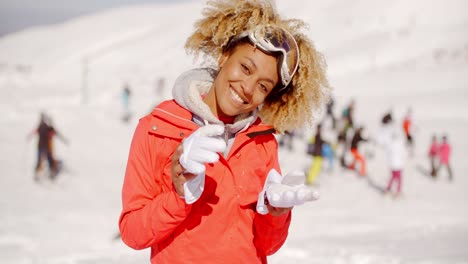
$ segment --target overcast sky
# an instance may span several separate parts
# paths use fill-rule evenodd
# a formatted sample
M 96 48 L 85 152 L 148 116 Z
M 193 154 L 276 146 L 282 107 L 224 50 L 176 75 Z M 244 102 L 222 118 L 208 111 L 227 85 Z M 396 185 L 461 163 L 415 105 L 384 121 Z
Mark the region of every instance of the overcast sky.
M 145 3 L 170 3 L 186 1 L 194 1 L 192 0 L 72 0 L 0 0 L 0 38 L 6 34 L 18 31 L 32 26 L 59 23 L 77 16 L 98 11 L 109 8 L 127 5 Z

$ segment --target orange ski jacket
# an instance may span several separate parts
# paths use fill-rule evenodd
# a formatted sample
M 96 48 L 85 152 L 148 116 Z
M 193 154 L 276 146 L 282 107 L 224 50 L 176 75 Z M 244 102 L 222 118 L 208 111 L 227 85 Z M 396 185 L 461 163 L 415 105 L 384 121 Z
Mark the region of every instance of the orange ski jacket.
M 238 133 L 226 158 L 221 154 L 218 162 L 206 164 L 206 173 L 205 188 L 200 199 L 189 206 L 176 192 L 171 179 L 171 158 L 177 146 L 199 126 L 192 121 L 192 113 L 179 105 L 173 99 L 162 103 L 154 109 L 152 113 L 140 119 L 132 140 L 122 192 L 123 208 L 119 220 L 119 224 L 122 240 L 129 246 L 135 249 L 151 248 L 151 263 L 267 263 L 266 256 L 275 253 L 286 240 L 291 219 L 291 212 L 281 216 L 261 215 L 255 211 L 258 196 L 264 185 L 268 172 L 273 168 L 279 171 L 277 144 L 272 127 L 262 124 L 258 119 L 245 130 Z

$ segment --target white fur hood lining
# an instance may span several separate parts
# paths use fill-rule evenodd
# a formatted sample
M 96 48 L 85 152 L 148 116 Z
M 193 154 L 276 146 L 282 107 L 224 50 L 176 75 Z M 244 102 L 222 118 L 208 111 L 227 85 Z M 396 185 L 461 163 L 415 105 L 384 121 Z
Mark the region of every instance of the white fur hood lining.
M 220 124 L 224 124 L 211 111 L 208 105 L 205 104 L 202 98 L 202 95 L 207 93 L 212 86 L 213 85 L 214 77 L 217 73 L 214 69 L 204 68 L 189 70 L 178 77 L 175 82 L 172 92 L 174 98 L 177 103 L 194 114 L 193 121 L 203 120 L 203 123 Z M 251 124 L 256 120 L 258 111 L 254 110 L 253 112 L 242 114 L 237 116 L 233 124 L 226 124 L 225 127 L 229 133 L 234 134 L 246 129 Z

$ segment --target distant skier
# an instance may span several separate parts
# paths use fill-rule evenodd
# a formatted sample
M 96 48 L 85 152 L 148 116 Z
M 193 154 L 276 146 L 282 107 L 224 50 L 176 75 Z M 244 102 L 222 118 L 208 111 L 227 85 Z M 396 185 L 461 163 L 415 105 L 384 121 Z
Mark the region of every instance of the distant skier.
M 334 130 L 336 129 L 336 125 L 337 121 L 335 116 L 334 113 L 334 98 L 332 97 L 329 98 L 331 99 L 327 102 L 326 107 L 326 113 L 324 119 L 324 120 L 330 118 L 332 122 L 332 129 Z
M 337 135 L 336 146 L 337 150 L 339 147 L 341 150 L 341 155 L 339 156 L 340 164 L 341 166 L 345 168 L 347 167 L 345 157 L 346 159 L 346 154 L 349 146 L 348 141 L 348 134 L 349 128 L 348 124 L 341 120 L 340 125 L 339 131 Z
M 413 151 L 414 139 L 413 137 L 414 125 L 412 110 L 413 109 L 409 108 L 408 109 L 405 115 L 402 126 L 406 136 L 406 139 L 407 145 L 410 151 L 411 155 L 413 155 Z
M 38 136 L 37 155 L 37 160 L 35 168 L 34 180 L 37 181 L 39 180 L 39 175 L 42 169 L 42 163 L 46 158 L 48 163 L 49 169 L 49 178 L 54 179 L 57 175 L 60 169 L 60 167 L 57 161 L 54 156 L 53 147 L 53 137 L 56 136 L 61 139 L 64 143 L 68 144 L 68 141 L 59 133 L 56 130 L 52 125 L 49 117 L 44 113 L 40 113 L 40 120 L 39 124 L 36 129 L 32 131 L 28 137 L 29 139 L 36 135 Z
M 444 167 L 447 169 L 449 175 L 449 180 L 451 181 L 453 180 L 453 176 L 452 171 L 450 164 L 451 146 L 450 142 L 449 144 L 446 134 L 442 137 L 442 141 L 439 148 L 439 164 L 436 170 L 436 176 L 437 176 L 441 168 Z
M 384 125 L 389 124 L 393 122 L 392 112 L 390 111 L 389 111 L 385 113 L 382 118 L 381 123 Z
M 384 114 L 381 120 L 381 122 L 380 127 L 377 134 L 376 141 L 380 146 L 385 148 L 387 144 L 390 144 L 391 140 L 392 134 L 396 132 L 391 111 L 389 111 Z
M 353 156 L 353 161 L 348 167 L 349 169 L 354 170 L 356 165 L 356 163 L 360 163 L 360 176 L 365 176 L 367 175 L 366 166 L 366 161 L 363 156 L 359 151 L 358 147 L 359 147 L 360 142 L 364 141 L 368 141 L 368 140 L 363 134 L 364 128 L 363 126 L 359 126 L 356 131 L 352 139 L 350 149 Z
M 324 141 L 323 140 L 321 134 L 321 124 L 316 125 L 316 131 L 315 135 L 312 140 L 313 140 L 313 147 L 311 151 L 311 155 L 313 156 L 313 160 L 309 170 L 306 177 L 306 182 L 308 185 L 313 184 L 313 183 L 319 174 L 320 173 L 323 160 L 322 150 Z
M 439 153 L 440 148 L 439 143 L 435 134 L 434 136 L 433 134 L 430 147 L 428 152 L 428 156 L 430 161 L 430 165 L 431 169 L 430 173 L 432 177 L 436 177 L 436 168 L 437 168 L 436 164 Z
M 130 104 L 131 92 L 130 87 L 128 83 L 125 83 L 124 88 L 122 92 L 122 98 L 123 113 L 122 120 L 126 122 L 128 122 L 131 116 L 130 108 Z
M 395 182 L 397 185 L 397 189 L 395 193 L 394 192 L 394 197 L 397 197 L 401 195 L 402 185 L 402 175 L 405 164 L 406 158 L 406 152 L 403 141 L 398 135 L 397 130 L 392 130 L 389 140 L 384 146 L 387 156 L 387 160 L 391 173 L 391 177 L 389 181 L 386 189 L 386 193 L 390 193 Z
M 348 106 L 343 109 L 342 114 L 342 119 L 346 121 L 348 129 L 349 128 L 354 128 L 354 117 L 355 105 L 355 101 L 353 98 L 348 105 Z
M 325 141 L 323 141 L 322 150 L 322 154 L 323 158 L 327 160 L 328 166 L 328 172 L 329 172 L 333 171 L 334 163 L 334 156 L 335 154 L 332 146 L 329 142 Z
M 337 130 L 339 131 L 337 137 L 337 146 L 342 145 L 342 152 L 340 158 L 340 162 L 341 166 L 345 168 L 347 167 L 346 160 L 346 155 L 349 144 L 348 139 L 348 134 L 353 130 L 354 126 L 354 119 L 353 117 L 354 113 L 355 101 L 353 100 L 352 99 L 348 106 L 343 109 L 342 112 L 340 123 L 340 128 Z

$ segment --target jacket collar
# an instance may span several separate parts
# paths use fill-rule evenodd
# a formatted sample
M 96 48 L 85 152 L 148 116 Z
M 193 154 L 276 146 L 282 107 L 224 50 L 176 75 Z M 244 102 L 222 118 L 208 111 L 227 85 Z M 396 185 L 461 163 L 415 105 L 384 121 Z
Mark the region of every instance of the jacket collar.
M 172 126 L 178 127 L 183 130 L 196 130 L 199 126 L 192 121 L 192 113 L 188 110 L 180 105 L 174 100 L 169 100 L 163 102 L 154 109 L 152 113 L 153 116 L 163 120 L 168 123 Z M 255 122 L 239 132 L 246 135 L 247 137 L 252 138 L 261 135 L 267 134 L 271 134 L 275 132 L 274 128 L 270 125 L 263 124 L 260 119 L 256 118 Z M 153 126 L 156 124 L 151 124 L 149 130 L 154 130 Z M 178 138 L 178 133 L 174 133 L 173 137 Z M 183 138 L 184 134 L 179 136 Z

